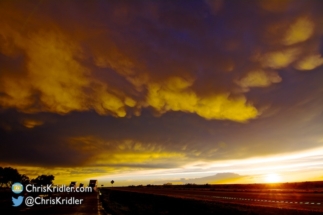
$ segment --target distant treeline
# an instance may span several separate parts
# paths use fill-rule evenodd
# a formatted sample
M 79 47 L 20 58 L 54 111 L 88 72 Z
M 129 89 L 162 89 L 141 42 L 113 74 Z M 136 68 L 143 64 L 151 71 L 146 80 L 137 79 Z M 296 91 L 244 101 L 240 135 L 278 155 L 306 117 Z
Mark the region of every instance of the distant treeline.
M 127 187 L 146 187 L 163 188 L 167 187 L 172 188 L 202 188 L 223 189 L 247 190 L 252 189 L 303 189 L 305 190 L 322 188 L 323 190 L 323 181 L 305 181 L 307 182 L 278 183 L 273 183 L 241 184 L 198 184 L 191 183 L 180 185 L 173 185 L 169 183 L 162 185 L 157 185 L 149 184 L 145 186 L 143 185 L 130 185 Z
M 41 175 L 33 179 L 31 179 L 27 176 L 24 174 L 20 174 L 17 169 L 16 169 L 9 167 L 0 167 L 0 187 L 5 188 L 9 188 L 13 185 L 11 184 L 18 182 L 24 185 L 26 185 L 30 183 L 34 184 L 37 186 L 53 184 L 54 176 L 52 175 Z

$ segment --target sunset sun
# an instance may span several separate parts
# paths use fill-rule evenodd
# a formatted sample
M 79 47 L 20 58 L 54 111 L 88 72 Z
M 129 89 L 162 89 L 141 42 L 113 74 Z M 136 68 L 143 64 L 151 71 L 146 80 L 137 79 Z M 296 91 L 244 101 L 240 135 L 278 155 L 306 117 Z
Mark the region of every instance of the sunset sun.
M 281 180 L 281 179 L 280 175 L 273 173 L 265 175 L 265 180 L 267 183 L 271 183 L 280 182 Z

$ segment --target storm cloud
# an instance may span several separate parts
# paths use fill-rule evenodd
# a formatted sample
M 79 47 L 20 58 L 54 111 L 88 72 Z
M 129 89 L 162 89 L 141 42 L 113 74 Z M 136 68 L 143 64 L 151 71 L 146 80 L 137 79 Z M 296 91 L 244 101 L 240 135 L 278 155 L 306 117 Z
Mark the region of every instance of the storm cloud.
M 139 1 L 135 3 L 124 1 L 34 1 L 30 2 L 12 1 L 0 1 L 0 109 L 0 150 L 0 162 L 4 164 L 43 168 L 48 166 L 60 168 L 89 168 L 86 174 L 150 169 L 177 168 L 198 161 L 208 162 L 250 158 L 305 150 L 319 147 L 322 143 L 323 54 L 322 1 L 268 1 Z

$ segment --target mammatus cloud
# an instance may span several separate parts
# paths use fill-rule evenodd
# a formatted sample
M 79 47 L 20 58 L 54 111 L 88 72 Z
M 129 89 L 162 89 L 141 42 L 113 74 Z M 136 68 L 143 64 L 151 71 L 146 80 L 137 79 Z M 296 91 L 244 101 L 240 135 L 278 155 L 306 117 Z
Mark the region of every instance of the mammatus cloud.
M 22 120 L 22 125 L 26 127 L 27 128 L 33 128 L 37 126 L 39 126 L 43 124 L 43 122 L 39 120 L 29 119 L 26 119 Z
M 16 71 L 12 68 L 8 67 L 2 68 L 2 73 L 1 77 L 2 83 L 1 90 L 3 94 L 0 99 L 1 106 L 7 108 L 15 108 L 21 111 L 30 113 L 37 112 L 53 112 L 61 114 L 65 114 L 72 111 L 84 111 L 94 109 L 101 114 L 105 114 L 109 112 L 114 115 L 121 117 L 126 115 L 125 106 L 134 106 L 134 101 L 127 96 L 109 91 L 107 85 L 99 80 L 91 78 L 90 71 L 79 62 L 76 58 L 82 57 L 78 46 L 67 36 L 58 30 L 30 32 L 28 37 L 15 31 L 12 27 L 7 25 L 2 30 L 2 37 L 4 40 L 5 49 L 2 49 L 3 54 L 9 57 L 13 55 L 17 58 L 24 58 L 23 71 Z M 19 76 L 14 74 L 20 73 Z
M 295 68 L 299 70 L 304 70 L 309 71 L 307 70 L 312 70 L 322 65 L 323 63 L 323 59 L 321 55 L 317 54 L 313 55 L 307 56 L 302 59 L 296 63 Z
M 288 8 L 288 6 L 293 2 L 290 0 L 265 0 L 257 2 L 261 7 L 263 9 L 270 12 L 274 12 L 277 13 L 286 11 Z
M 277 72 L 273 71 L 267 71 L 267 72 L 263 70 L 254 70 L 256 71 L 252 71 L 246 74 L 246 76 L 244 77 L 239 81 L 236 82 L 242 87 L 267 87 L 271 85 L 271 84 L 278 83 L 282 81 L 282 79 L 278 74 Z
M 267 68 L 278 69 L 284 68 L 288 66 L 294 61 L 296 60 L 300 53 L 300 50 L 299 50 L 295 48 L 288 48 L 288 49 L 271 52 L 264 54 L 265 55 L 261 58 L 261 62 L 263 66 L 263 67 Z
M 26 113 L 48 112 L 66 114 L 75 111 L 88 111 L 93 110 L 102 115 L 112 115 L 116 117 L 139 115 L 142 110 L 150 107 L 160 114 L 172 111 L 178 111 L 196 114 L 206 119 L 230 120 L 244 122 L 255 118 L 261 114 L 245 94 L 247 88 L 268 87 L 281 81 L 280 70 L 292 65 L 299 70 L 313 70 L 322 64 L 322 59 L 315 48 L 319 40 L 315 39 L 319 33 L 313 16 L 300 13 L 289 20 L 279 14 L 288 9 L 289 1 L 278 2 L 262 1 L 259 5 L 261 10 L 266 10 L 276 14 L 278 18 L 271 21 L 264 19 L 259 32 L 252 28 L 241 29 L 229 21 L 223 31 L 229 33 L 228 29 L 235 28 L 240 36 L 246 31 L 254 32 L 252 41 L 244 41 L 250 36 L 238 37 L 227 37 L 210 40 L 204 36 L 212 33 L 203 25 L 203 21 L 184 10 L 183 15 L 202 25 L 190 26 L 180 22 L 171 23 L 164 17 L 159 3 L 154 4 L 155 12 L 143 18 L 150 22 L 143 24 L 141 14 L 131 9 L 131 5 L 122 4 L 122 13 L 108 13 L 106 22 L 94 14 L 90 14 L 84 25 L 76 25 L 74 18 L 63 21 L 50 13 L 46 13 L 47 4 L 39 4 L 37 12 L 31 13 L 13 3 L 3 3 L 1 19 L 5 20 L 0 31 L 0 50 L 4 64 L 0 71 L 1 87 L 0 106 L 5 109 L 13 108 Z M 228 6 L 222 1 L 211 2 L 207 1 L 205 6 L 212 16 L 222 16 L 220 12 Z M 242 44 L 250 43 L 251 52 L 244 51 Z M 83 15 L 83 7 L 75 7 L 77 12 Z M 169 16 L 175 20 L 178 14 L 170 12 Z M 112 4 L 111 8 L 120 8 L 120 4 Z M 237 14 L 234 19 L 246 20 Z M 175 26 L 179 27 L 175 33 L 170 30 Z M 157 27 L 153 22 L 159 22 L 161 27 Z M 222 27 L 214 23 L 214 29 Z M 90 25 L 92 19 L 97 25 Z M 202 53 L 197 47 L 204 47 Z M 220 45 L 216 40 L 224 40 Z M 278 28 L 282 33 L 276 34 Z M 271 34 L 266 36 L 267 29 Z M 309 40 L 311 45 L 305 46 Z M 89 31 L 86 27 L 93 26 Z M 114 22 L 108 20 L 119 20 Z
M 147 101 L 136 101 L 118 89 L 111 88 L 108 84 L 97 79 L 92 76 L 94 72 L 83 66 L 77 59 L 82 58 L 82 52 L 77 44 L 73 42 L 63 33 L 59 31 L 40 31 L 36 33 L 30 33 L 27 39 L 9 26 L 2 29 L 6 47 L 1 51 L 8 56 L 16 50 L 23 50 L 25 57 L 25 69 L 20 77 L 9 74 L 15 72 L 11 67 L 3 69 L 1 92 L 5 95 L 0 98 L 1 106 L 7 108 L 16 108 L 21 111 L 30 113 L 42 111 L 64 114 L 74 111 L 83 111 L 94 109 L 100 114 L 111 114 L 118 117 L 125 117 L 127 107 L 135 107 L 137 102 L 145 103 L 162 113 L 169 111 L 181 111 L 195 113 L 207 119 L 227 119 L 237 121 L 244 121 L 256 117 L 257 111 L 242 95 L 237 98 L 229 98 L 229 93 L 216 93 L 206 96 L 198 96 L 190 86 L 194 83 L 179 77 L 170 77 L 167 81 L 159 83 L 144 83 L 148 90 Z M 110 67 L 125 76 L 136 86 L 136 82 L 130 77 L 132 69 L 126 69 L 132 66 L 125 61 L 113 60 L 113 54 L 107 62 L 100 58 L 95 63 L 101 67 Z
M 305 41 L 309 39 L 312 35 L 314 31 L 314 23 L 307 17 L 300 17 L 291 25 L 287 31 L 283 40 L 283 43 L 286 45 L 291 45 Z
M 264 156 L 316 147 L 321 124 L 321 99 L 322 38 L 320 1 L 304 1 L 264 0 L 253 3 L 220 1 L 191 1 L 184 5 L 167 1 L 139 2 L 104 1 L 100 3 L 81 1 L 56 2 L 52 1 L 25 2 L 17 1 L 0 1 L 0 140 L 0 160 L 20 165 L 59 167 L 55 173 L 66 176 L 70 174 L 91 176 L 127 171 L 178 168 L 178 173 L 185 175 L 183 171 L 201 172 L 214 161 L 227 164 L 227 159 L 236 158 L 235 163 L 254 156 Z M 249 174 L 249 164 L 242 167 L 238 166 L 230 171 L 240 174 Z M 227 166 L 218 165 L 206 175 L 229 171 Z M 269 168 L 277 168 L 281 163 Z M 265 169 L 263 165 L 256 169 Z
M 229 98 L 229 94 L 217 94 L 199 97 L 190 87 L 194 82 L 178 77 L 173 77 L 163 83 L 158 83 L 150 84 L 148 88 L 148 96 L 147 100 L 148 104 L 160 112 L 165 112 L 170 110 L 177 111 L 182 111 L 191 113 L 195 113 L 207 119 L 227 119 L 235 121 L 240 121 L 242 122 L 257 116 L 257 110 L 251 105 L 247 103 L 245 97 L 241 96 L 238 98 Z

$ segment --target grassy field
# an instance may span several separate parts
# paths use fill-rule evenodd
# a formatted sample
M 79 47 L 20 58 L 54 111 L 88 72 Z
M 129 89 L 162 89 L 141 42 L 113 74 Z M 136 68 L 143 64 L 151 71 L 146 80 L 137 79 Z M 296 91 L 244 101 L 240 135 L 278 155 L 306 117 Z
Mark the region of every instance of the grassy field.
M 297 210 L 265 207 L 246 205 L 215 202 L 187 199 L 177 198 L 165 196 L 141 193 L 129 192 L 104 188 L 100 190 L 102 194 L 101 197 L 102 205 L 108 214 L 116 215 L 145 214 L 172 214 L 176 215 L 185 214 L 222 214 L 235 215 L 246 214 L 250 215 L 254 214 L 271 215 L 277 214 L 288 215 L 317 215 L 322 213 L 317 212 Z

